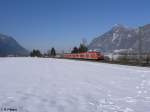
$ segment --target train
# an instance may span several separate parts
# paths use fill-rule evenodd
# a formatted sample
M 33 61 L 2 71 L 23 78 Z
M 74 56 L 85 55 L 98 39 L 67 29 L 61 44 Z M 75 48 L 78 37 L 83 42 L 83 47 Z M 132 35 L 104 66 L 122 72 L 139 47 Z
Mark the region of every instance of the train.
M 62 56 L 65 58 L 72 59 L 81 59 L 94 60 L 103 60 L 104 58 L 104 57 L 100 52 L 92 51 L 90 52 L 76 53 L 66 53 Z

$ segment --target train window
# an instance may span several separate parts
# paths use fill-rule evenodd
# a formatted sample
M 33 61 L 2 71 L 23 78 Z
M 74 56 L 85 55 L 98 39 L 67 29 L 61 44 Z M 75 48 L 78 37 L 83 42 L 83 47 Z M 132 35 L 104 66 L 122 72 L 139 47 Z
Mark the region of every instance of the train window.
M 84 57 L 84 55 L 82 54 L 79 56 Z
M 98 54 L 97 52 L 97 56 L 100 56 L 99 52 Z

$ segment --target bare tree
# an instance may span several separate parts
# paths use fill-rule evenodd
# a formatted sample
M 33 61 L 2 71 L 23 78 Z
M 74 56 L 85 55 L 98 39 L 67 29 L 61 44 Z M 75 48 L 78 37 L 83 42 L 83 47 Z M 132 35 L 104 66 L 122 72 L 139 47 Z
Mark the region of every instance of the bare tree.
M 86 47 L 87 45 L 87 39 L 85 38 L 83 38 L 81 42 L 81 44 L 85 45 Z

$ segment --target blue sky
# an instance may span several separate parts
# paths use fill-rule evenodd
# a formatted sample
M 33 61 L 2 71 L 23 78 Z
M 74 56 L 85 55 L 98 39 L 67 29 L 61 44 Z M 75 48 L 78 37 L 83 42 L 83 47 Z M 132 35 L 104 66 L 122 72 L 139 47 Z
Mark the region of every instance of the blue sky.
M 0 32 L 12 36 L 18 41 L 26 48 L 30 50 L 36 48 L 44 50 L 52 47 L 53 46 L 58 49 L 62 49 L 71 48 L 71 47 L 79 44 L 82 38 L 86 38 L 89 42 L 95 37 L 102 34 L 107 31 L 115 24 L 122 24 L 129 27 L 135 27 L 149 23 L 150 23 L 150 0 L 0 0 Z

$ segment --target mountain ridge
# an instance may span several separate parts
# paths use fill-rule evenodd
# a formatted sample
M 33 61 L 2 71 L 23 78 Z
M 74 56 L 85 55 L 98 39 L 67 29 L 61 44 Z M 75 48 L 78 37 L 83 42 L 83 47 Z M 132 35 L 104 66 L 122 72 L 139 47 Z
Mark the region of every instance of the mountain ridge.
M 11 55 L 16 56 L 25 56 L 29 55 L 29 52 L 16 41 L 13 37 L 5 35 L 5 34 L 0 33 L 0 56 L 7 56 Z
M 135 28 L 129 28 L 122 25 L 116 25 L 110 29 L 110 30 L 99 36 L 93 39 L 91 43 L 88 46 L 88 48 L 93 50 L 96 49 L 97 49 L 103 52 L 113 52 L 114 50 L 125 49 L 132 49 L 137 52 L 138 50 L 139 40 L 139 36 L 141 36 L 142 44 L 142 51 L 145 52 L 150 52 L 150 24 L 147 24 L 141 27 Z M 140 34 L 139 35 L 139 30 L 142 33 Z

